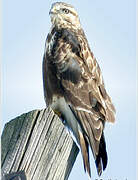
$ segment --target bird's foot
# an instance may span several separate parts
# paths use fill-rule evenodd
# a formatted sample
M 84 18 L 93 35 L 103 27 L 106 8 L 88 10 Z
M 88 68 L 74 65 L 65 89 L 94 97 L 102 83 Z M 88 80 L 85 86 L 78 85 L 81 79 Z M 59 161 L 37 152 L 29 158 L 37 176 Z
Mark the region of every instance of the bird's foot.
M 60 112 L 56 110 L 54 110 L 54 113 L 59 117 L 63 116 L 62 115 L 61 112 Z

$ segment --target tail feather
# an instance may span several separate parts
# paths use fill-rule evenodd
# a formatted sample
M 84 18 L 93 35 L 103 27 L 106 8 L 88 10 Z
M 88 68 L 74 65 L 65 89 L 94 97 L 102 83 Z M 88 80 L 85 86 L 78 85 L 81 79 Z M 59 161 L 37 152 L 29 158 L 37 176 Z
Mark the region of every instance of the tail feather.
M 99 128 L 100 129 L 98 129 L 99 125 L 98 124 L 95 125 L 95 121 L 93 119 L 92 115 L 89 113 L 82 111 L 78 111 L 73 109 L 73 107 L 70 107 L 75 116 L 79 123 L 80 127 L 79 131 L 78 129 L 79 142 L 83 159 L 83 161 L 85 172 L 86 170 L 91 178 L 90 164 L 89 161 L 89 145 L 91 149 L 94 157 L 97 170 L 99 176 L 101 175 L 103 170 L 105 170 L 105 169 L 107 165 L 107 156 L 106 147 L 103 130 Z M 97 138 L 95 138 L 95 129 L 100 130 L 99 131 L 99 133 L 101 137 Z M 96 122 L 96 123 L 100 123 L 98 122 Z M 104 124 L 103 125 L 104 127 Z
M 79 131 L 80 142 L 80 146 L 83 158 L 83 161 L 85 173 L 87 171 L 89 176 L 91 177 L 90 163 L 89 160 L 89 150 L 87 141 L 81 131 Z
M 99 152 L 96 158 L 96 161 L 95 161 L 97 169 L 98 175 L 100 176 L 102 172 L 102 168 L 104 171 L 105 169 L 106 168 L 108 159 L 106 149 L 106 145 L 104 137 L 104 134 L 102 134 L 100 141 L 99 148 Z

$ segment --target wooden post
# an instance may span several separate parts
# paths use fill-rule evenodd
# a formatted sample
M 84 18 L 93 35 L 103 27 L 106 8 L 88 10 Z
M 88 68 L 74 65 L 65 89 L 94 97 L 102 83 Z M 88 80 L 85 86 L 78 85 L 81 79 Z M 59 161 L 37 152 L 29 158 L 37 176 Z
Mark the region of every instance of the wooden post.
M 67 131 L 61 121 L 54 113 L 50 108 L 42 110 L 35 110 L 28 113 L 22 115 L 12 120 L 6 124 L 2 136 L 2 161 L 1 159 L 2 165 L 2 176 L 14 172 L 24 171 L 26 176 L 26 180 L 64 180 L 68 179 L 70 173 L 79 151 L 71 136 Z

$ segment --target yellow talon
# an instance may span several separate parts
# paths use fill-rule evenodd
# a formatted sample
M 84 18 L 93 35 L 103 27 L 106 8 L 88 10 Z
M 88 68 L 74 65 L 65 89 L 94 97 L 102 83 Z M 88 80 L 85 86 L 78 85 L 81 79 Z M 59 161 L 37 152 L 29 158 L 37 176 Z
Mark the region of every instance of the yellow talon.
M 54 110 L 54 113 L 60 117 L 61 117 L 62 114 L 60 114 L 62 113 L 56 110 Z

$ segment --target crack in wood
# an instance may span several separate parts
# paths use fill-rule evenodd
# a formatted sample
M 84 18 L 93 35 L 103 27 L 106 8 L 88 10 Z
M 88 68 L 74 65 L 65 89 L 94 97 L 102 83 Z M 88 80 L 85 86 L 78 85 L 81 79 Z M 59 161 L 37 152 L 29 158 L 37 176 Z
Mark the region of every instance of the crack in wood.
M 18 117 L 6 124 L 2 136 L 2 172 L 3 176 L 8 173 L 18 172 L 23 170 L 26 174 L 27 180 L 64 180 L 68 179 L 70 173 L 79 151 L 70 134 L 68 133 L 60 119 L 59 119 L 49 107 L 44 110 L 35 110 L 25 114 Z M 7 138 L 9 133 L 10 140 Z

